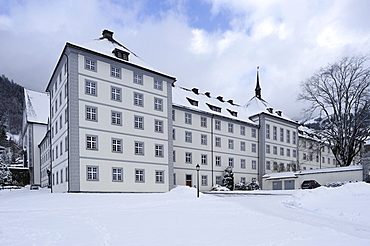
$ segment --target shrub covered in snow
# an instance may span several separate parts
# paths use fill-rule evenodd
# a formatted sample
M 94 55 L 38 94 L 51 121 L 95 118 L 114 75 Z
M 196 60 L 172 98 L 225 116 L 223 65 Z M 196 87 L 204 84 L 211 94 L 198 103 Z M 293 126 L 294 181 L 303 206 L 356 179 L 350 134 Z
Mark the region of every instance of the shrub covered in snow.
M 216 184 L 217 185 L 213 186 L 211 190 L 214 191 L 229 191 L 231 190 L 226 187 Z

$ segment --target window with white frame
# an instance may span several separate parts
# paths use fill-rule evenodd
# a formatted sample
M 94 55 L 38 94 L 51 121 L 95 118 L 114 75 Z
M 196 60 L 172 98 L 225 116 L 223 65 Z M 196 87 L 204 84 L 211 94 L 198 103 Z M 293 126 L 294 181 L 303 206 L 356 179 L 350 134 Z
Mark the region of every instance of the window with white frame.
M 221 138 L 219 137 L 215 137 L 215 146 L 217 147 L 221 147 Z
M 296 132 L 294 131 L 291 133 L 293 134 L 292 138 L 292 142 L 295 146 L 296 142 Z
M 66 107 L 65 110 L 65 123 L 69 122 L 68 121 L 68 107 Z
M 270 139 L 270 125 L 268 124 L 266 124 L 266 139 Z
M 135 182 L 140 183 L 144 183 L 145 181 L 145 170 L 143 169 L 135 169 Z
M 86 80 L 85 83 L 85 94 L 89 95 L 93 95 L 96 96 L 97 94 L 97 83 L 92 81 Z
M 112 138 L 112 152 L 121 153 L 122 153 L 122 139 L 114 138 Z
M 115 182 L 122 182 L 123 180 L 123 168 L 121 168 L 113 167 L 112 170 L 112 181 Z
M 273 154 L 276 155 L 277 155 L 277 146 L 273 146 Z
M 163 100 L 159 98 L 154 98 L 154 110 L 161 111 L 163 111 Z
M 254 169 L 255 171 L 256 167 L 256 163 L 258 163 L 254 160 L 252 160 L 252 169 Z
M 164 145 L 160 144 L 155 144 L 155 157 L 164 157 L 164 152 L 163 154 L 164 150 Z
M 286 154 L 289 158 L 290 157 L 290 153 L 291 153 L 290 149 L 287 148 L 286 150 Z
M 270 170 L 271 168 L 271 166 L 270 161 L 266 161 L 266 170 Z
M 144 142 L 135 141 L 134 145 L 135 153 L 134 151 L 135 155 L 144 155 Z
M 276 171 L 278 170 L 278 166 L 277 162 L 273 162 L 273 170 Z
M 201 154 L 201 164 L 203 165 L 207 165 L 207 155 L 205 154 Z
M 66 82 L 64 88 L 65 99 L 68 95 L 68 82 Z
M 283 142 L 284 142 L 284 129 L 282 128 L 280 128 L 280 141 Z
M 86 135 L 86 149 L 91 150 L 98 150 L 98 136 L 92 135 Z
M 202 116 L 201 117 L 201 127 L 207 127 L 207 118 Z
M 234 158 L 230 157 L 228 159 L 228 163 L 229 167 L 234 167 Z
M 246 178 L 245 177 L 241 177 L 240 182 L 245 184 L 246 182 Z
M 294 148 L 293 150 L 293 154 L 292 152 L 293 156 L 293 157 L 297 157 L 297 152 Z
M 241 141 L 240 144 L 240 150 L 242 151 L 246 151 L 246 143 L 243 141 Z
M 111 66 L 111 77 L 120 78 L 121 78 L 121 68 L 119 68 L 115 66 Z
M 56 145 L 55 153 L 55 157 L 57 160 L 58 156 L 58 145 Z
M 222 176 L 216 176 L 216 184 L 221 185 L 222 185 Z
M 229 133 L 233 133 L 234 132 L 233 129 L 233 125 L 234 127 L 233 123 L 228 123 L 228 131 Z
M 65 170 L 65 179 L 67 183 L 69 181 L 68 176 L 69 178 L 68 173 L 68 167 L 66 167 Z
M 68 143 L 68 134 L 65 138 L 65 151 L 68 151 L 69 144 Z
M 173 150 L 173 162 L 176 162 L 176 152 L 177 151 Z
M 221 130 L 221 121 L 219 120 L 215 120 L 215 130 Z
M 95 71 L 96 73 L 97 69 L 97 61 L 93 59 L 89 58 L 85 58 L 85 69 L 88 70 Z
M 287 129 L 286 132 L 286 142 L 289 143 L 290 143 L 290 130 Z
M 163 133 L 163 121 L 161 120 L 154 120 L 154 126 L 155 132 L 162 133 Z
M 253 143 L 252 146 L 251 151 L 254 153 L 258 152 L 256 151 L 257 147 L 256 149 L 256 144 Z
M 186 131 L 185 132 L 185 142 L 191 143 L 192 141 L 192 132 Z
M 56 175 L 56 185 L 60 184 L 59 183 L 59 173 L 57 170 Z
M 252 138 L 256 138 L 256 129 L 252 128 L 251 131 L 251 136 Z
M 240 135 L 241 135 L 245 136 L 245 126 L 240 126 Z
M 134 104 L 135 106 L 139 106 L 143 107 L 144 103 L 143 100 L 144 102 L 144 95 L 141 93 L 134 92 Z
M 141 116 L 134 116 L 134 126 L 136 129 L 140 129 L 143 130 L 144 128 L 144 122 L 143 124 L 144 118 Z
M 97 121 L 97 108 L 95 107 L 89 106 L 87 106 L 85 107 L 86 111 L 86 120 L 91 121 Z
M 282 147 L 280 147 L 280 155 L 283 156 L 284 156 L 284 148 Z
M 185 123 L 188 124 L 192 124 L 192 115 L 189 113 L 185 113 Z
M 228 141 L 228 148 L 230 149 L 234 149 L 234 140 L 230 139 Z
M 111 89 L 111 100 L 117 101 L 121 101 L 122 97 L 121 96 L 122 91 L 121 93 L 121 88 L 115 87 L 112 86 Z
M 240 162 L 242 170 L 243 169 L 247 168 L 246 167 L 246 160 L 245 159 L 241 159 Z
M 154 89 L 161 90 L 163 90 L 163 82 L 159 80 L 156 80 L 155 78 L 154 83 Z
M 115 111 L 111 111 L 111 124 L 114 125 L 122 125 L 122 113 L 120 112 Z
M 203 134 L 201 134 L 201 144 L 203 145 L 207 145 L 207 135 Z
M 63 125 L 62 122 L 62 115 L 61 113 L 59 120 L 60 124 L 59 128 L 60 127 L 61 130 Z
M 275 126 L 273 126 L 273 140 L 277 140 L 277 127 Z
M 203 186 L 207 186 L 208 184 L 208 179 L 207 175 L 201 175 L 201 185 Z
M 134 74 L 134 83 L 138 84 L 143 85 L 143 79 L 142 78 L 143 76 L 138 74 Z
M 55 134 L 59 133 L 58 132 L 58 122 L 56 120 L 55 125 Z
M 159 183 L 164 183 L 164 171 L 162 170 L 156 170 L 155 173 L 155 179 L 156 181 L 154 182 Z
M 172 129 L 172 137 L 174 141 L 176 138 L 176 129 Z
M 176 116 L 176 112 L 173 108 L 172 113 L 172 120 L 175 121 Z
M 268 143 L 266 146 L 266 153 L 270 153 L 270 145 Z
M 59 96 L 59 106 L 63 105 L 62 104 L 62 91 L 60 91 Z
M 185 163 L 192 163 L 192 153 L 190 152 L 186 152 L 185 155 Z
M 63 142 L 61 139 L 60 146 L 60 156 L 62 156 L 63 152 Z
M 97 166 L 87 166 L 87 180 L 90 181 L 98 181 L 99 179 L 99 167 Z
M 216 156 L 215 159 L 215 165 L 217 166 L 221 166 L 221 156 Z

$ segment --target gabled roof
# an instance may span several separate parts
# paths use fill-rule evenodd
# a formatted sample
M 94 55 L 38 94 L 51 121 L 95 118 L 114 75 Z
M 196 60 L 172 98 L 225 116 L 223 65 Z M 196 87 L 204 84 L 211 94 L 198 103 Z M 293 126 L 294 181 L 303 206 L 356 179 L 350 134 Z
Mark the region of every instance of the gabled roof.
M 44 124 L 48 124 L 49 110 L 49 97 L 48 93 L 40 92 L 35 91 L 24 88 L 25 102 L 25 106 L 27 121 L 28 122 Z

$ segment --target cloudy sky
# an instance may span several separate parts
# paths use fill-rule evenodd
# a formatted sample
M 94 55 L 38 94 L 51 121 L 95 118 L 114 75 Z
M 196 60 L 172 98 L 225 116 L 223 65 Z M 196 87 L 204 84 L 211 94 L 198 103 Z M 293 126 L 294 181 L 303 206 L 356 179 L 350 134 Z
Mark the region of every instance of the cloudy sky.
M 177 78 L 177 84 L 189 88 L 196 87 L 203 91 L 210 91 L 213 96 L 221 95 L 243 105 L 253 96 L 256 79 L 256 67 L 260 66 L 260 79 L 262 90 L 262 97 L 277 109 L 281 109 L 287 115 L 295 119 L 300 114 L 303 104 L 296 101 L 300 83 L 309 77 L 320 68 L 349 55 L 369 54 L 370 40 L 370 0 L 289 0 L 283 1 L 263 0 L 136 0 L 0 0 L 0 72 L 17 83 L 30 89 L 44 91 L 63 48 L 66 42 L 82 44 L 100 37 L 103 29 L 113 30 L 115 39 L 137 54 L 154 68 Z

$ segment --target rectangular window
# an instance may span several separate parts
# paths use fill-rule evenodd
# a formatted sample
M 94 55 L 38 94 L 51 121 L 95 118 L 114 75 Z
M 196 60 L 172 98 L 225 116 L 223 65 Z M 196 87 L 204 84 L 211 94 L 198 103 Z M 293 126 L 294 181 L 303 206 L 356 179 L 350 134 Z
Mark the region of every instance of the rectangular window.
M 185 123 L 188 124 L 192 124 L 192 115 L 189 113 L 185 113 Z
M 56 120 L 55 127 L 55 134 L 59 133 L 58 132 L 58 122 Z
M 241 163 L 241 168 L 244 169 L 246 168 L 246 160 L 245 159 L 241 159 L 240 165 Z
M 164 152 L 163 154 L 164 150 L 164 146 L 160 144 L 155 144 L 155 157 L 164 157 Z
M 90 181 L 98 181 L 99 175 L 99 170 L 98 166 L 87 166 L 87 180 Z
M 59 94 L 59 106 L 63 105 L 62 104 L 62 90 Z
M 230 158 L 232 157 L 228 158 L 228 163 L 229 167 L 234 167 L 234 158 Z
M 201 164 L 203 165 L 207 165 L 207 155 L 205 154 L 201 154 Z
M 159 183 L 164 183 L 164 171 L 160 171 L 156 170 L 155 173 L 155 179 L 156 181 L 154 182 Z
M 135 155 L 144 155 L 144 142 L 141 142 L 135 141 L 135 146 L 134 144 L 135 151 Z
M 55 103 L 55 113 L 57 113 L 58 107 L 58 100 L 56 98 Z
M 55 157 L 57 160 L 58 156 L 58 146 L 57 144 L 55 151 Z
M 154 98 L 154 110 L 161 111 L 163 111 L 163 100 L 159 98 Z
M 136 74 L 134 74 L 134 81 L 133 82 L 137 84 L 143 85 L 143 82 L 142 75 Z
M 69 147 L 68 140 L 68 136 L 66 136 L 65 139 L 65 151 L 68 151 L 68 145 Z
M 282 147 L 280 147 L 280 155 L 283 156 L 284 156 L 284 148 Z
M 98 137 L 93 135 L 86 135 L 86 149 L 91 150 L 98 150 Z
M 163 82 L 159 80 L 154 80 L 154 89 L 161 90 L 163 90 Z
M 270 145 L 267 144 L 266 147 L 266 153 L 270 153 Z
M 146 182 L 145 181 L 145 170 L 143 169 L 135 169 L 135 182 L 142 183 Z
M 246 151 L 246 143 L 243 141 L 241 141 L 240 144 L 240 150 L 242 151 Z
M 121 153 L 122 153 L 122 139 L 112 138 L 112 152 Z
M 172 137 L 174 141 L 176 138 L 176 129 L 172 129 Z
M 68 181 L 68 167 L 66 167 L 65 170 L 65 179 L 67 183 Z
M 173 150 L 173 162 L 176 162 L 176 152 L 177 151 Z
M 95 71 L 96 73 L 97 69 L 97 61 L 89 58 L 85 58 L 85 69 L 93 71 Z
M 219 120 L 215 120 L 215 129 L 217 130 L 221 130 L 221 121 Z
M 69 122 L 68 121 L 68 106 L 65 110 L 65 123 Z
M 162 133 L 163 133 L 163 121 L 161 120 L 156 120 L 154 121 L 155 127 L 155 132 Z
M 293 136 L 292 142 L 295 146 L 296 142 L 296 132 L 292 131 L 294 132 L 292 132 Z
M 244 126 L 240 126 L 240 135 L 246 136 L 245 135 L 245 127 Z
M 232 123 L 228 123 L 228 131 L 229 133 L 233 133 L 233 124 Z
M 277 127 L 275 126 L 273 126 L 273 140 L 277 140 Z
M 60 116 L 59 122 L 60 120 L 60 128 L 61 130 L 63 125 L 62 122 L 62 113 Z
M 201 144 L 203 145 L 207 145 L 207 135 L 203 134 L 201 134 Z
M 290 143 L 290 130 L 286 130 L 286 142 L 289 143 Z
M 215 146 L 217 147 L 221 147 L 221 138 L 219 137 L 215 137 Z
M 273 170 L 276 171 L 278 170 L 278 166 L 277 162 L 273 162 Z
M 111 87 L 111 100 L 117 101 L 121 101 L 121 88 L 115 87 Z
M 96 96 L 97 94 L 97 83 L 92 81 L 86 80 L 85 83 L 85 94 L 89 95 L 93 95 Z
M 134 116 L 134 126 L 136 129 L 140 129 L 142 130 L 144 129 L 144 125 L 143 124 L 144 118 L 141 116 Z
M 283 142 L 284 140 L 284 129 L 282 128 L 280 128 L 280 141 Z
M 121 68 L 115 67 L 116 66 L 111 66 L 111 77 L 120 78 L 121 78 Z
M 273 146 L 273 154 L 276 155 L 277 155 L 277 146 Z
M 192 163 L 192 153 L 188 152 L 186 152 L 185 155 L 185 163 Z
M 256 144 L 252 144 L 251 152 L 252 151 L 254 153 L 256 153 Z
M 123 168 L 119 168 L 113 167 L 112 170 L 112 181 L 115 182 L 122 182 L 123 180 Z
M 216 156 L 215 159 L 215 165 L 217 166 L 221 166 L 221 156 Z
M 186 131 L 185 134 L 185 142 L 191 143 L 192 141 L 192 132 L 190 132 Z
M 175 117 L 176 119 L 175 115 L 176 116 L 175 110 L 172 110 L 172 120 L 175 121 Z
M 216 176 L 216 184 L 221 185 L 222 185 L 222 176 Z
M 290 149 L 287 149 L 286 152 L 286 154 L 289 158 L 290 156 Z
M 60 146 L 60 156 L 62 156 L 63 152 L 63 143 L 61 139 Z
M 134 92 L 134 105 L 143 107 L 144 103 L 143 101 L 144 99 L 144 95 L 140 93 Z
M 58 182 L 59 178 L 59 172 L 56 172 L 56 183 L 58 186 L 59 182 L 59 180 Z
M 111 111 L 111 124 L 114 125 L 122 125 L 122 114 L 121 112 Z
M 64 92 L 65 90 L 64 94 L 65 92 L 65 99 L 68 95 L 68 83 L 66 83 L 64 87 Z
M 251 130 L 251 134 L 252 138 L 256 138 L 256 129 L 252 128 Z
M 201 127 L 207 127 L 207 118 L 202 116 L 201 119 Z
M 266 170 L 270 170 L 271 168 L 270 161 L 266 161 Z
M 297 152 L 294 148 L 293 150 L 293 157 L 296 157 L 297 156 Z
M 266 139 L 270 139 L 270 125 L 268 124 L 266 124 Z
M 234 140 L 230 139 L 228 141 L 228 148 L 230 149 L 234 149 Z
M 254 169 L 255 171 L 256 167 L 256 161 L 254 160 L 252 160 L 252 169 Z
M 207 176 L 208 175 L 201 175 L 201 185 L 203 186 L 207 186 L 208 185 Z
M 97 108 L 95 107 L 90 106 L 86 106 L 85 111 L 86 109 L 86 120 L 91 121 L 97 121 Z

